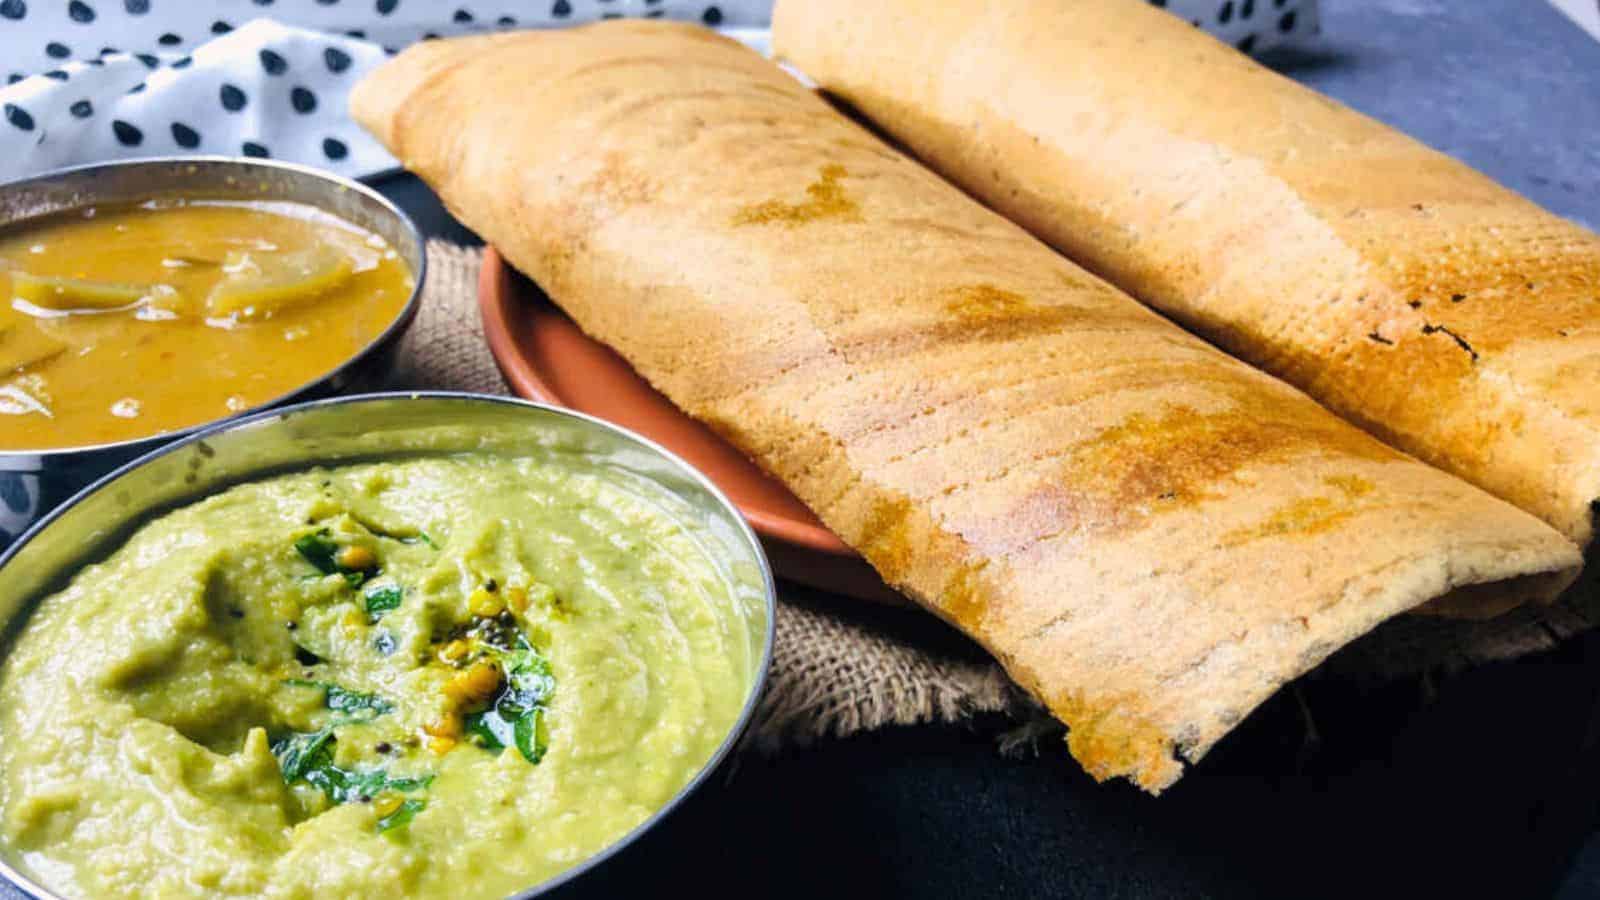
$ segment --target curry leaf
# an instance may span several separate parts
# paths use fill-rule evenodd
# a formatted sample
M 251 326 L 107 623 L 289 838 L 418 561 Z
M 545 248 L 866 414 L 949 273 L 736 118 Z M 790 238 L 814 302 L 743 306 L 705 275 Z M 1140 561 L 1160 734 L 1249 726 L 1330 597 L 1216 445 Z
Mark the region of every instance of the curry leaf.
M 517 748 L 524 758 L 531 763 L 536 764 L 540 762 L 547 749 L 545 742 L 538 737 L 538 722 L 541 709 L 535 708 L 518 718 L 515 723 L 514 734 Z
M 377 830 L 381 833 L 409 824 L 418 812 L 425 808 L 425 800 L 407 798 L 394 811 L 378 819 L 376 823 Z
M 387 789 L 403 792 L 407 792 L 425 789 L 431 785 L 435 776 L 430 775 L 422 777 L 406 778 L 390 778 L 386 785 Z
M 425 790 L 432 784 L 433 776 L 391 778 L 384 769 L 358 771 L 341 768 L 335 763 L 332 748 L 335 738 L 330 727 L 311 733 L 292 733 L 273 742 L 272 749 L 278 760 L 285 783 L 303 782 L 318 788 L 332 803 L 366 802 L 386 791 L 409 793 Z M 405 825 L 426 805 L 424 800 L 409 798 L 393 812 L 379 819 L 378 830 L 384 831 Z
M 549 663 L 536 651 L 527 646 L 523 649 L 501 654 L 500 661 L 506 672 L 505 684 L 488 709 L 468 716 L 464 722 L 467 732 L 479 746 L 496 751 L 513 745 L 528 762 L 538 764 L 547 750 L 546 742 L 539 736 L 539 721 L 554 690 L 555 682 Z
M 407 538 L 402 538 L 401 542 L 405 544 L 412 544 L 421 543 L 433 549 L 438 549 L 438 546 L 433 539 L 429 536 L 427 532 L 419 530 L 415 536 Z
M 384 614 L 397 608 L 401 605 L 403 598 L 403 590 L 398 586 L 394 585 L 370 586 L 364 594 L 367 613 L 371 622 L 377 622 Z
M 506 723 L 498 715 L 490 716 L 491 711 L 470 713 L 464 719 L 464 728 L 466 732 L 476 744 L 486 749 L 498 751 L 504 748 L 507 742 L 502 736 Z
M 298 679 L 287 679 L 284 683 L 295 686 L 317 688 L 324 691 L 324 703 L 326 708 L 343 714 L 351 720 L 365 720 L 393 711 L 393 705 L 376 694 L 354 691 L 333 683 Z
M 280 739 L 272 744 L 272 752 L 278 758 L 285 782 L 292 782 L 304 778 L 308 770 L 318 766 L 325 757 L 328 764 L 332 763 L 328 746 L 333 738 L 332 727 L 309 733 L 295 733 Z
M 340 574 L 351 587 L 358 587 L 377 572 L 376 567 L 354 569 L 340 565 L 337 561 L 339 546 L 331 537 L 328 529 L 324 528 L 304 535 L 296 539 L 293 546 L 300 555 L 323 575 Z
M 296 540 L 294 546 L 301 556 L 323 574 L 333 574 L 339 570 L 334 558 L 339 549 L 325 530 L 306 534 Z

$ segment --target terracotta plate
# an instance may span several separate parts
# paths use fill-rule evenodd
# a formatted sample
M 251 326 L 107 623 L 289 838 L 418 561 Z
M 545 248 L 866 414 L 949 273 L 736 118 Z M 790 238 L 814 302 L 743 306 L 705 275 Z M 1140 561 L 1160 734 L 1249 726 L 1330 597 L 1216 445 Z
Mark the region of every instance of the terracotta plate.
M 513 391 L 522 397 L 575 409 L 623 426 L 656 441 L 701 470 L 729 496 L 762 539 L 775 571 L 791 580 L 867 599 L 904 603 L 857 554 L 830 532 L 792 493 L 705 426 L 682 413 L 634 372 L 629 364 L 609 348 L 587 337 L 536 285 L 512 269 L 493 248 L 486 249 L 479 279 L 480 308 L 489 347 Z

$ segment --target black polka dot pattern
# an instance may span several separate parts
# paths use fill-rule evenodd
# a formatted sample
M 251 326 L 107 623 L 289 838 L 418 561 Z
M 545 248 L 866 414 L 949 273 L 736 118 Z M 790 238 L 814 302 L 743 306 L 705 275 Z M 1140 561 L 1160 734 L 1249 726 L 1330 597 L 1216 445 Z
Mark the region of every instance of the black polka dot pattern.
M 277 76 L 286 72 L 288 67 L 286 59 L 282 55 L 271 49 L 262 49 L 259 53 L 259 57 L 262 68 L 269 75 Z
M 324 62 L 329 71 L 336 74 L 346 71 L 352 63 L 352 59 L 348 53 L 336 47 L 329 47 L 324 50 Z
M 150 0 L 124 0 L 124 7 L 126 12 L 130 15 L 139 16 L 148 13 L 150 9 Z
M 1266 0 L 1157 0 L 1146 0 L 1150 5 L 1166 9 L 1185 16 L 1196 28 L 1202 28 L 1246 53 L 1261 52 L 1275 45 L 1321 32 L 1316 15 L 1316 0 L 1271 0 L 1272 14 L 1256 17 L 1258 9 L 1266 10 L 1268 6 Z
M 308 89 L 301 86 L 296 86 L 291 91 L 290 95 L 291 105 L 295 112 L 304 115 L 314 112 L 317 107 L 317 99 L 314 93 Z
M 392 14 L 398 5 L 398 0 L 376 0 L 375 9 L 378 14 L 383 16 L 387 16 Z
M 124 146 L 135 147 L 143 143 L 143 131 L 132 124 L 121 119 L 114 119 L 111 124 L 112 130 L 118 142 Z
M 54 59 L 63 59 L 68 58 L 71 54 L 70 48 L 64 44 L 54 41 L 50 41 L 46 46 L 45 51 L 48 56 Z
M 83 99 L 73 103 L 69 108 L 69 112 L 74 118 L 83 119 L 90 117 L 94 111 L 92 103 L 87 99 Z
M 706 25 L 714 27 L 721 24 L 723 20 L 723 14 L 720 8 L 716 6 L 709 6 L 703 12 L 701 18 Z
M 173 122 L 170 129 L 174 142 L 180 147 L 186 149 L 193 149 L 199 146 L 201 139 L 199 133 L 189 126 L 180 122 Z
M 18 20 L 22 19 L 26 15 L 27 9 L 27 4 L 22 0 L 0 0 L 0 16 L 7 19 Z
M 80 0 L 71 0 L 68 6 L 68 14 L 71 21 L 81 24 L 89 24 L 95 20 L 96 14 L 93 8 Z
M 237 112 L 243 109 L 247 103 L 247 96 L 242 89 L 232 84 L 223 84 L 219 91 L 219 99 L 222 107 L 229 112 Z
M 3 107 L 4 117 L 9 124 L 22 131 L 32 131 L 34 127 L 34 121 L 31 115 L 20 106 L 7 102 Z
M 335 138 L 325 138 L 322 143 L 323 154 L 330 160 L 337 161 L 344 159 L 348 156 L 348 148 L 345 143 Z
M 245 141 L 241 146 L 241 153 L 245 156 L 255 158 L 266 158 L 270 156 L 268 149 L 262 144 L 252 141 Z

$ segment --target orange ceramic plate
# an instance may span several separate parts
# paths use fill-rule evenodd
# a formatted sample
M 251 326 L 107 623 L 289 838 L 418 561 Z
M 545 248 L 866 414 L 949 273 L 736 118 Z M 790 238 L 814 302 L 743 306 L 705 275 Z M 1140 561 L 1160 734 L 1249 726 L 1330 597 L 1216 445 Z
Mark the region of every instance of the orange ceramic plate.
M 489 347 L 513 391 L 521 397 L 574 409 L 630 429 L 661 444 L 703 472 L 727 494 L 761 537 L 776 572 L 793 580 L 867 599 L 900 601 L 865 562 L 823 525 L 792 493 L 705 426 L 684 414 L 634 372 L 629 364 L 609 348 L 587 337 L 536 285 L 513 270 L 493 248 L 486 249 L 479 279 L 480 308 Z

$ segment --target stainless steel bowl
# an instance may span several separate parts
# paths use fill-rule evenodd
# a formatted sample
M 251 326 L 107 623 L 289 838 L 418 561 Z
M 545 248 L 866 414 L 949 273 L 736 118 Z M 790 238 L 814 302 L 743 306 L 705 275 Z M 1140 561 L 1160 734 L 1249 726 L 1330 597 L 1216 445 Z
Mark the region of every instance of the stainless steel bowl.
M 730 501 L 702 474 L 662 447 L 631 432 L 580 413 L 515 399 L 449 392 L 371 394 L 309 402 L 212 426 L 130 462 L 88 487 L 49 514 L 0 555 L 0 657 L 6 652 L 36 603 L 56 590 L 80 565 L 103 558 L 150 518 L 237 483 L 314 466 L 472 451 L 513 453 L 533 445 L 595 455 L 635 476 L 650 478 L 684 500 L 734 561 L 727 574 L 736 590 L 748 590 L 765 615 L 757 670 L 738 719 L 705 766 L 670 802 L 605 850 L 517 896 L 522 900 L 572 890 L 573 882 L 627 850 L 695 792 L 721 766 L 746 729 L 766 681 L 774 641 L 775 591 L 772 575 L 758 539 Z M 15 860 L 0 856 L 0 876 L 39 899 L 57 897 L 17 869 Z
M 426 273 L 423 236 L 408 217 L 380 194 L 356 182 L 321 170 L 275 161 L 219 157 L 144 159 L 79 166 L 0 184 L 0 228 L 13 227 L 33 219 L 93 205 L 133 203 L 155 198 L 195 198 L 292 201 L 317 207 L 382 236 L 414 271 L 415 288 L 396 320 L 341 366 L 238 416 L 297 400 L 374 387 L 391 370 L 399 338 L 414 319 Z M 111 444 L 33 451 L 0 451 L 0 549 L 13 540 L 44 513 L 102 474 L 171 440 L 230 416 L 188 428 Z

